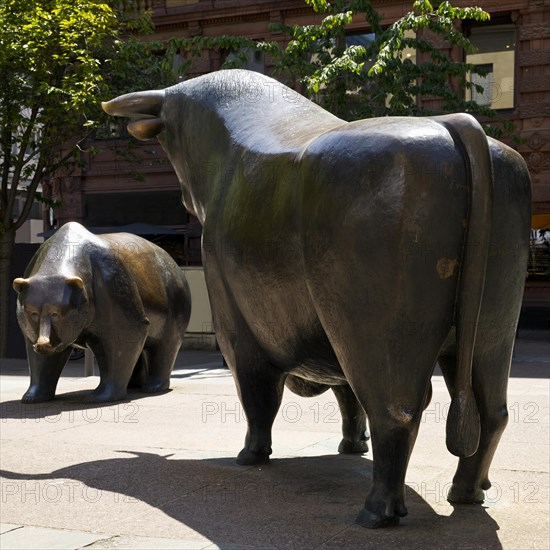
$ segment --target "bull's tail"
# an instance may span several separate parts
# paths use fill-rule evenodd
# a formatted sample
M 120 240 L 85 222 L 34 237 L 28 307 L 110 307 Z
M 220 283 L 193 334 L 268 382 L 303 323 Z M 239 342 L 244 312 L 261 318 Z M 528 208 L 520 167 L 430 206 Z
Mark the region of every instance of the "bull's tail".
M 472 368 L 476 335 L 484 287 L 489 245 L 492 209 L 493 187 L 492 162 L 487 137 L 479 124 L 472 116 L 464 114 L 456 114 L 438 118 L 438 122 L 444 125 L 450 133 L 461 151 L 466 162 L 469 184 L 468 219 L 462 254 L 458 287 L 456 319 L 457 345 L 457 361 L 452 399 L 446 426 L 446 444 L 449 451 L 456 456 L 465 457 L 473 455 L 478 447 L 480 435 L 480 417 L 472 385 Z

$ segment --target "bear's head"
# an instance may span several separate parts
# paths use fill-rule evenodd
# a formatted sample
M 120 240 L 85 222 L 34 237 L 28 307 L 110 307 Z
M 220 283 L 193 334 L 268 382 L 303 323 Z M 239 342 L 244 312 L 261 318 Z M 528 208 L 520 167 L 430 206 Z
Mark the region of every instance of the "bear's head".
M 13 281 L 13 287 L 18 294 L 17 307 L 17 317 L 21 329 L 37 353 L 47 354 L 58 353 L 74 342 L 88 324 L 90 309 L 89 298 L 83 281 L 80 277 L 56 275 L 54 276 L 32 276 L 26 279 L 18 278 Z

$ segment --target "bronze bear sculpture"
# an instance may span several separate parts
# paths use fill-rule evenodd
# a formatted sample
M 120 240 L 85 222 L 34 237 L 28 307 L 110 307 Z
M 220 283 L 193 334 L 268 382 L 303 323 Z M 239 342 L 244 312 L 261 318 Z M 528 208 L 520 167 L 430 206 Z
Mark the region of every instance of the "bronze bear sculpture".
M 247 71 L 235 70 L 208 74 L 165 89 L 126 94 L 102 105 L 108 114 L 133 117 L 127 129 L 138 139 L 158 137 L 173 164 L 181 184 L 184 204 L 203 224 L 203 261 L 219 345 L 233 373 L 248 423 L 245 445 L 237 460 L 244 465 L 265 462 L 271 453 L 271 427 L 286 383 L 313 393 L 329 386 L 352 387 L 350 407 L 367 411 L 373 447 L 373 481 L 357 523 L 371 528 L 394 525 L 407 513 L 404 497 L 405 472 L 430 393 L 430 379 L 437 361 L 441 366 L 452 400 L 447 422 L 447 448 L 461 458 L 447 499 L 453 502 L 483 502 L 490 464 L 507 420 L 507 383 L 525 279 L 530 221 L 530 180 L 524 160 L 516 151 L 488 137 L 472 116 L 459 114 L 428 118 L 396 117 L 345 122 L 269 77 Z
M 144 392 L 153 393 L 168 389 L 172 369 L 189 321 L 191 302 L 189 287 L 183 272 L 164 250 L 143 238 L 127 233 L 94 235 L 75 221 L 63 226 L 41 246 L 27 267 L 24 278 L 15 278 L 13 285 L 18 294 L 17 317 L 25 338 L 30 375 L 30 387 L 21 399 L 25 404 L 53 400 L 59 378 L 74 346 L 88 347 L 95 353 L 100 373 L 100 384 L 86 400 L 94 402 L 107 402 L 125 399 L 129 382 L 139 385 Z

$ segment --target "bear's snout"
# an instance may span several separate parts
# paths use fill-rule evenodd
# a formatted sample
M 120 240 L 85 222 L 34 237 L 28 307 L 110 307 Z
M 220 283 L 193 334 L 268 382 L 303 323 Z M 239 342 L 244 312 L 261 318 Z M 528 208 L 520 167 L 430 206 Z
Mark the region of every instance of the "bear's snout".
M 48 338 L 41 336 L 33 346 L 34 351 L 41 354 L 45 354 L 45 355 L 54 353 L 59 351 L 60 345 L 54 346 Z

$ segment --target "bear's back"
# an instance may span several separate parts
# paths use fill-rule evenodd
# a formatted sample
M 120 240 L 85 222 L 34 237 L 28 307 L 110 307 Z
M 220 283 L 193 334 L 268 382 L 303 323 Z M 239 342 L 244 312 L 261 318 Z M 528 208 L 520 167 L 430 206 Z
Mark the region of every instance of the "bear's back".
M 80 224 L 76 222 L 69 222 L 60 228 L 46 241 L 42 244 L 29 263 L 25 272 L 25 278 L 37 275 L 46 276 L 64 275 L 69 276 L 80 275 L 79 272 L 89 267 L 84 251 L 89 251 L 100 246 L 97 237 Z
M 154 308 L 170 308 L 173 301 L 183 300 L 188 301 L 188 285 L 182 270 L 166 251 L 147 240 L 135 235 L 126 233 L 102 234 L 100 238 L 104 243 L 105 251 L 116 264 L 124 267 L 128 275 L 135 283 L 145 305 Z

